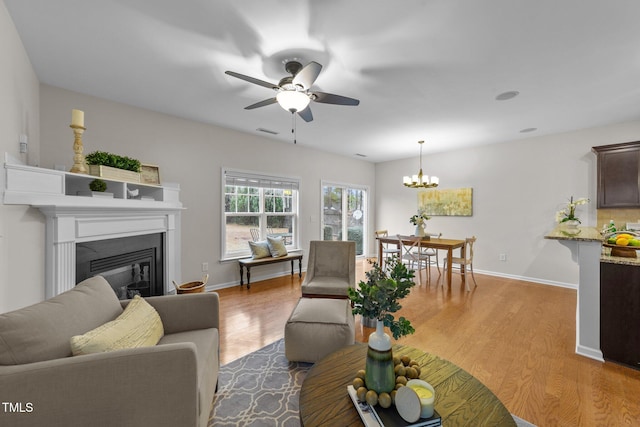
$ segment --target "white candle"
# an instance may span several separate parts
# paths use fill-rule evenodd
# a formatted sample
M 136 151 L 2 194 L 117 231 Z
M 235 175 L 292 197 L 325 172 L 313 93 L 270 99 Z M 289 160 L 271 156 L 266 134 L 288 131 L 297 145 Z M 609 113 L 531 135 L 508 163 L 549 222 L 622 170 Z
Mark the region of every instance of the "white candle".
M 419 398 L 421 407 L 420 418 L 428 418 L 433 416 L 434 410 L 435 391 L 433 387 L 428 383 L 424 381 L 414 379 L 407 382 L 405 385 L 415 391 Z
M 84 112 L 80 110 L 73 109 L 72 112 L 72 116 L 71 125 L 79 126 L 80 127 L 84 127 Z

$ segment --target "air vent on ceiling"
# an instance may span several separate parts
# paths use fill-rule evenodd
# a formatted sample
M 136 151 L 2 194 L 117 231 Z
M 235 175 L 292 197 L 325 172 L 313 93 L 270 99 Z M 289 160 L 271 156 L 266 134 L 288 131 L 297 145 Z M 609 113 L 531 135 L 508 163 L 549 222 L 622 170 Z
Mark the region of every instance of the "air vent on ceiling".
M 278 133 L 278 132 L 267 129 L 262 128 L 258 128 L 257 131 L 258 131 L 274 135 L 277 135 Z

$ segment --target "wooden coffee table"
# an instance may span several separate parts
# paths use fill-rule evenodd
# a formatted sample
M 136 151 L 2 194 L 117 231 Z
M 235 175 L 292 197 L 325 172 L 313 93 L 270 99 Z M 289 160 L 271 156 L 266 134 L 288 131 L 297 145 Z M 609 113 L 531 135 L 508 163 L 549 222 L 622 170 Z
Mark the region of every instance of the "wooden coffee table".
M 435 408 L 442 417 L 442 424 L 446 427 L 469 426 L 477 427 L 484 426 L 516 426 L 511 414 L 494 394 L 476 378 L 452 363 L 433 355 L 408 346 L 393 345 L 393 356 L 408 355 L 411 359 L 417 361 L 421 368 L 420 378 L 430 383 L 436 390 Z M 347 387 L 355 377 L 358 370 L 364 369 L 367 348 L 366 344 L 358 343 L 334 352 L 313 366 L 306 376 L 301 388 L 299 407 L 301 424 L 306 427 L 329 426 L 364 426 L 347 392 Z

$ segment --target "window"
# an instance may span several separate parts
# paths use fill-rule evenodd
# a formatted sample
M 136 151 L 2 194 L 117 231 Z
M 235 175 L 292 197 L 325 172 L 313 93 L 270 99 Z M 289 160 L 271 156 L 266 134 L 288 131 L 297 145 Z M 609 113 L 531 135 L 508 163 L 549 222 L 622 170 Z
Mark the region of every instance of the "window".
M 223 187 L 224 207 L 222 226 L 223 231 L 222 248 L 223 259 L 246 257 L 250 255 L 248 240 L 265 240 L 267 236 L 281 236 L 288 249 L 296 249 L 298 240 L 298 191 L 299 183 L 297 179 L 264 175 L 228 169 L 223 169 L 222 183 Z
M 365 231 L 367 220 L 367 189 L 363 187 L 323 182 L 322 187 L 322 240 L 347 240 L 356 242 L 356 255 L 363 255 L 367 242 Z

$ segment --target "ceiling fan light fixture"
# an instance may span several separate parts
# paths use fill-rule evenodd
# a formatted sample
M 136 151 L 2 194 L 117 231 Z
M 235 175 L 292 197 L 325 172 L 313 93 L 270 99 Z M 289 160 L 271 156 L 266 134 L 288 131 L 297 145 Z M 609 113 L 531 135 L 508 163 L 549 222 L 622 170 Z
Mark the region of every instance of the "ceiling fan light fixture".
M 287 111 L 293 112 L 297 112 L 302 111 L 307 108 L 310 102 L 310 98 L 306 93 L 293 90 L 285 90 L 280 92 L 275 96 L 280 106 Z

